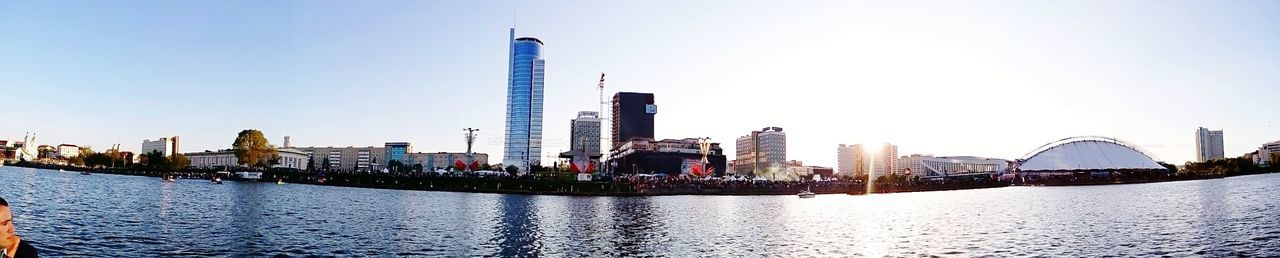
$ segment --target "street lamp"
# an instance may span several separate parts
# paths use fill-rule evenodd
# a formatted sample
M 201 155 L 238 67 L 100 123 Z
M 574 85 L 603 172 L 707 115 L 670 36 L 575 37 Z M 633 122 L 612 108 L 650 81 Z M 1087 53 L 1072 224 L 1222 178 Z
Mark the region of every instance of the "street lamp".
M 467 171 L 471 170 L 470 166 L 474 161 L 474 155 L 472 151 L 472 147 L 475 139 L 475 132 L 480 130 L 479 129 L 469 128 L 462 129 L 467 132 L 465 139 L 466 140 L 467 148 L 466 154 L 467 160 Z
M 708 171 L 706 170 L 709 163 L 708 156 L 710 145 L 711 147 L 710 137 L 702 137 L 698 138 L 699 149 L 702 156 L 701 162 L 702 164 L 702 173 L 706 174 Z

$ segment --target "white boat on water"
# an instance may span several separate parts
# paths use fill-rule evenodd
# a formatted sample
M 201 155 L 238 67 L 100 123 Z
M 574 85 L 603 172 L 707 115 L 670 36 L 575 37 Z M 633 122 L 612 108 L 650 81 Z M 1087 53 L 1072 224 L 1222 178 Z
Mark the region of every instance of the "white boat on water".
M 799 193 L 798 194 L 799 198 L 813 198 L 817 195 L 816 194 L 810 191 L 808 187 L 804 190 Z
M 261 180 L 262 172 L 236 172 L 235 175 L 239 178 L 244 180 L 253 181 L 257 181 Z

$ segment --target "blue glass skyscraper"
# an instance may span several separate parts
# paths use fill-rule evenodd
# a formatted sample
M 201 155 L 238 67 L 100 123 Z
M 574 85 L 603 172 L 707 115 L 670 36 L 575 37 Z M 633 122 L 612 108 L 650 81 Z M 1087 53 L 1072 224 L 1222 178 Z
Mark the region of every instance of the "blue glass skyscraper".
M 510 49 L 505 139 L 503 165 L 514 165 L 520 168 L 520 173 L 528 173 L 530 167 L 540 163 L 542 136 L 543 104 L 544 60 L 541 56 L 541 50 L 543 43 L 538 39 L 530 37 L 515 38 L 514 27 L 510 32 Z

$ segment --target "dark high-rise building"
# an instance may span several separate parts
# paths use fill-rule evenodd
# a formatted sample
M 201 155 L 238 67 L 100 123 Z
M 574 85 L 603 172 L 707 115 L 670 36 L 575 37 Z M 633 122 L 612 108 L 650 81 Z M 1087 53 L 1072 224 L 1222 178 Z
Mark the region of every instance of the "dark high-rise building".
M 634 138 L 654 138 L 654 117 L 657 108 L 654 99 L 654 95 L 650 93 L 619 92 L 613 97 L 612 130 L 612 149 L 617 149 L 623 144 Z

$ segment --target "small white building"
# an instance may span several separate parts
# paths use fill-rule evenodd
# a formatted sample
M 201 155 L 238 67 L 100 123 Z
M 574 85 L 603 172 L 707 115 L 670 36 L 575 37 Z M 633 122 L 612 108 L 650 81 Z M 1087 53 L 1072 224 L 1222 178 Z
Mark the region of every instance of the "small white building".
M 1256 164 L 1277 165 L 1275 164 L 1271 164 L 1272 159 L 1271 158 L 1272 155 L 1280 155 L 1280 141 L 1276 141 L 1272 142 L 1269 142 L 1262 145 L 1254 156 L 1254 163 Z
M 79 147 L 75 145 L 69 144 L 61 144 L 57 146 L 57 152 L 59 157 L 64 158 L 69 158 L 78 156 L 80 153 Z

